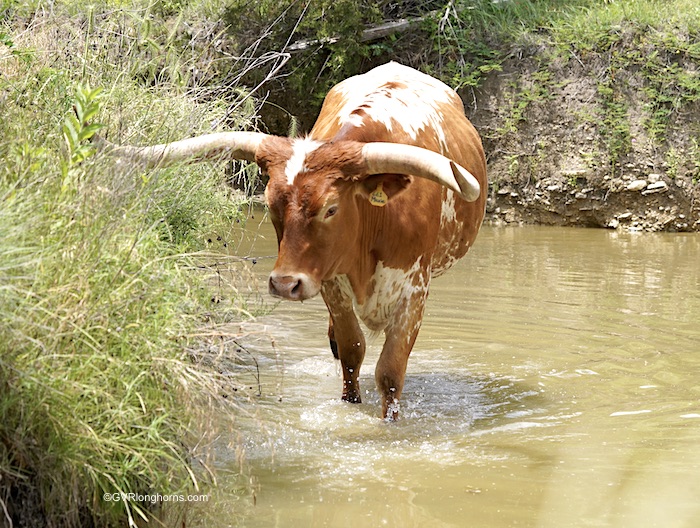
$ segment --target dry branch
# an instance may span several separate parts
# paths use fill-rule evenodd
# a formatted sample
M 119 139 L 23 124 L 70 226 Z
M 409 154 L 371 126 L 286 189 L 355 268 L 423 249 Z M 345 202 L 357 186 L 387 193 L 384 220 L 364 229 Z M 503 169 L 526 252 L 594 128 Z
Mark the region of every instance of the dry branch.
M 409 19 L 399 19 L 387 22 L 380 25 L 371 27 L 363 31 L 359 39 L 360 42 L 366 42 L 380 39 L 389 35 L 407 31 L 416 25 L 424 21 L 427 17 L 420 17 Z M 329 44 L 333 44 L 341 40 L 340 36 L 321 39 L 306 39 L 297 41 L 288 46 L 285 51 L 291 53 L 304 51 L 310 48 Z

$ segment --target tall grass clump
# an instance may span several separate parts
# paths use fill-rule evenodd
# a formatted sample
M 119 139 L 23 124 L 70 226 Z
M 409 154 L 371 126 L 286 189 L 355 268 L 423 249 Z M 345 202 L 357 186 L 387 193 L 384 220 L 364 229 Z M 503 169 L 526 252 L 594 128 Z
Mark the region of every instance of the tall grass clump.
M 479 87 L 489 72 L 500 70 L 502 64 L 507 58 L 540 45 L 537 41 L 538 36 L 560 20 L 596 2 L 596 0 L 459 0 L 446 3 L 439 13 L 426 21 L 426 29 L 430 37 L 435 55 L 432 66 L 428 68 L 457 89 L 465 87 L 474 88 Z
M 149 6 L 122 8 L 118 4 L 86 9 L 77 4 L 39 6 L 33 11 L 25 4 L 6 2 L 0 16 L 0 323 L 0 526 L 132 526 L 162 517 L 163 511 L 145 496 L 185 497 L 189 494 L 205 494 L 210 477 L 201 464 L 202 454 L 194 447 L 207 432 L 202 421 L 215 410 L 222 416 L 218 427 L 228 427 L 235 413 L 231 381 L 213 358 L 200 360 L 209 348 L 192 337 L 208 318 L 241 317 L 246 309 L 233 299 L 219 305 L 212 316 L 205 272 L 201 272 L 206 235 L 228 229 L 240 217 L 242 204 L 225 189 L 221 165 L 184 166 L 150 171 L 118 164 L 97 152 L 90 141 L 98 130 L 116 141 L 156 142 L 227 126 L 250 126 L 251 107 L 219 98 L 198 86 L 198 79 L 214 74 L 199 62 L 208 52 L 182 30 L 181 19 L 159 19 Z M 120 493 L 137 495 L 132 500 L 104 500 Z

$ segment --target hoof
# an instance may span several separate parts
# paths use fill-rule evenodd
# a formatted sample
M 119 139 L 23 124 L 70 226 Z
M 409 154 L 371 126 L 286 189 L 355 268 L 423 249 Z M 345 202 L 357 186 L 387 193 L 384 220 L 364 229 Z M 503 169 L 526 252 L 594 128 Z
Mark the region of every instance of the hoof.
M 383 419 L 386 422 L 393 422 L 398 420 L 400 407 L 398 399 L 393 399 L 393 401 L 387 404 L 383 414 L 384 414 Z
M 357 404 L 362 403 L 359 394 L 354 394 L 356 395 L 343 395 L 342 400 L 343 401 L 345 401 L 349 403 Z

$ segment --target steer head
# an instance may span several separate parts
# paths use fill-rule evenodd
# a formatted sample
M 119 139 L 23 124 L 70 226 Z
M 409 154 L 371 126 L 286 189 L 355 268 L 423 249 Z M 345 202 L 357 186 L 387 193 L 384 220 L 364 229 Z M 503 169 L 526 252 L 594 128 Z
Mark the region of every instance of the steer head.
M 349 248 L 357 247 L 352 237 L 357 236 L 357 230 L 350 228 L 359 224 L 359 214 L 355 199 L 358 195 L 376 201 L 378 205 L 389 201 L 408 186 L 414 177 L 428 178 L 451 189 L 468 201 L 475 201 L 481 193 L 479 184 L 472 174 L 446 157 L 419 147 L 384 142 L 362 143 L 352 141 L 320 142 L 309 139 L 293 139 L 256 133 L 230 132 L 208 135 L 153 147 L 119 147 L 108 145 L 112 153 L 123 158 L 134 159 L 152 166 L 193 159 L 225 157 L 255 161 L 270 178 L 264 194 L 278 238 L 279 255 L 269 281 L 270 294 L 287 299 L 302 301 L 319 294 L 322 282 L 344 272 L 341 267 Z
M 357 195 L 367 198 L 381 184 L 382 199 L 389 201 L 411 183 L 412 176 L 400 174 L 372 174 L 364 160 L 362 152 L 364 144 L 350 141 L 332 142 L 318 142 L 310 140 L 292 140 L 279 138 L 275 141 L 265 141 L 256 155 L 258 164 L 269 176 L 265 197 L 276 232 L 279 246 L 278 258 L 269 280 L 269 290 L 272 295 L 291 300 L 305 300 L 318 294 L 322 282 L 344 272 L 343 264 L 355 261 L 347 252 L 357 247 L 359 216 L 356 199 Z

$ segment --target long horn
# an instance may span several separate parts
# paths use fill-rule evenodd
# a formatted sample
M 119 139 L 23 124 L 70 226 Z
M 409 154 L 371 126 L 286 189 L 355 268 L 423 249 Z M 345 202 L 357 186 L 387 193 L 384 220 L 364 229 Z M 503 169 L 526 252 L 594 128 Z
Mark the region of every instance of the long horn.
M 221 132 L 196 137 L 165 144 L 143 147 L 115 145 L 100 138 L 95 139 L 98 147 L 117 157 L 144 164 L 148 167 L 162 166 L 183 161 L 210 159 L 225 156 L 232 159 L 242 159 L 255 162 L 256 151 L 262 142 L 268 135 L 263 133 L 251 132 Z
M 477 200 L 481 193 L 481 188 L 479 182 L 468 170 L 444 156 L 435 152 L 419 147 L 403 144 L 375 142 L 365 144 L 362 150 L 366 166 L 370 174 L 390 173 L 409 174 L 432 180 L 451 189 L 470 202 Z

